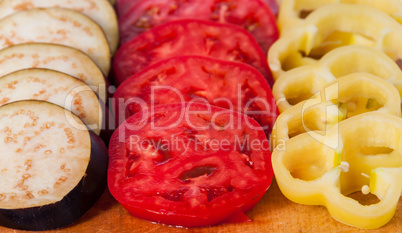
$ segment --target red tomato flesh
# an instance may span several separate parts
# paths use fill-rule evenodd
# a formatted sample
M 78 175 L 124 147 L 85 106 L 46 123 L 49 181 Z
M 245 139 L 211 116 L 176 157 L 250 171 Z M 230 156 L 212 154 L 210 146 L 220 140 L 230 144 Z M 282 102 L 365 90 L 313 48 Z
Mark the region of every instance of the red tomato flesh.
M 146 68 L 140 72 L 123 82 L 117 89 L 113 97 L 114 103 L 114 111 L 117 123 L 121 123 L 130 116 L 142 110 L 141 108 L 165 104 L 184 102 L 200 99 L 213 105 L 245 113 L 256 120 L 269 135 L 275 120 L 279 113 L 268 83 L 260 73 L 251 66 L 237 62 L 231 62 L 199 56 L 182 56 L 164 60 Z
M 279 10 L 279 8 L 278 4 L 276 0 L 263 0 L 269 7 L 274 15 L 277 15 Z
M 264 75 L 270 84 L 274 82 L 267 64 L 266 57 L 250 33 L 236 26 L 231 25 L 199 20 L 182 20 L 166 23 L 143 33 L 122 46 L 116 53 L 113 64 L 114 69 L 117 81 L 121 82 L 136 73 L 148 66 L 165 59 L 177 56 L 188 55 L 197 55 L 208 56 L 224 60 L 242 62 L 251 65 Z
M 120 43 L 123 44 L 142 33 L 156 26 L 170 21 L 190 18 L 195 19 L 208 20 L 223 23 L 227 23 L 239 26 L 250 32 L 254 37 L 264 52 L 266 53 L 273 42 L 277 40 L 279 35 L 274 14 L 266 4 L 260 0 L 167 0 L 145 0 L 136 2 L 119 20 L 120 34 Z
M 116 4 L 116 9 L 119 17 L 121 17 L 127 13 L 133 6 L 139 2 L 139 0 L 118 0 Z M 270 8 L 272 12 L 276 15 L 278 12 L 278 5 L 276 1 L 274 0 L 263 0 L 263 2 L 267 4 Z
M 218 224 L 252 208 L 264 194 L 271 184 L 273 174 L 271 163 L 268 141 L 263 131 L 256 121 L 240 113 L 208 105 L 196 103 L 190 104 L 160 105 L 149 111 L 145 110 L 132 116 L 117 129 L 111 138 L 109 149 L 108 185 L 111 193 L 120 204 L 136 217 L 155 222 L 188 227 L 197 227 Z

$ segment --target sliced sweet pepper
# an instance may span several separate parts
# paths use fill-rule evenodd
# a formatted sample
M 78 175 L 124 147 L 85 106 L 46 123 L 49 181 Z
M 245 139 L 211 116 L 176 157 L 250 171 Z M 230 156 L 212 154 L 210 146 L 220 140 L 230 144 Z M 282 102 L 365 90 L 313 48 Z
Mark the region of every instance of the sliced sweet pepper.
M 376 76 L 366 73 L 353 73 L 334 80 L 324 85 L 322 89 L 314 95 L 311 99 L 305 100 L 289 108 L 279 115 L 276 121 L 272 131 L 271 137 L 273 148 L 280 146 L 283 148 L 287 140 L 300 134 L 310 131 L 321 131 L 321 135 L 325 135 L 325 132 L 341 121 L 366 112 L 376 111 L 390 114 L 401 117 L 401 100 L 397 89 L 390 83 Z M 317 140 L 322 140 L 320 134 L 314 133 Z
M 270 49 L 268 55 L 268 62 L 275 80 L 285 72 L 294 68 L 293 65 L 309 63 L 322 56 L 330 50 L 339 47 L 347 45 L 352 43 L 366 46 L 369 45 L 383 52 L 395 61 L 399 61 L 402 57 L 402 46 L 400 46 L 400 38 L 402 38 L 402 29 L 400 24 L 394 19 L 380 10 L 368 6 L 352 4 L 333 4 L 321 7 L 313 12 L 298 26 L 283 32 L 280 39 L 276 41 Z M 289 62 L 289 57 L 297 57 L 294 53 L 299 53 L 305 61 L 301 62 Z M 334 37 L 339 39 L 339 41 L 334 41 Z M 355 35 L 350 37 L 349 33 Z
M 272 157 L 272 162 L 277 182 L 282 192 L 288 199 L 301 204 L 326 206 L 333 218 L 345 224 L 364 229 L 371 229 L 380 227 L 387 223 L 394 215 L 402 189 L 402 139 L 402 118 L 385 113 L 377 112 L 369 112 L 345 120 L 330 129 L 323 138 L 325 140 L 317 140 L 308 133 L 304 133 L 290 139 L 286 143 L 286 149 L 275 148 Z M 361 192 L 365 195 L 370 193 L 378 199 L 374 203 L 363 204 L 349 196 L 356 192 Z
M 331 51 L 325 55 L 317 62 L 313 64 L 298 67 L 282 74 L 276 81 L 273 87 L 273 94 L 278 103 L 278 109 L 282 112 L 298 103 L 311 97 L 315 93 L 319 91 L 329 83 L 339 77 L 356 72 L 363 72 L 372 74 L 384 79 L 396 87 L 402 98 L 402 72 L 396 63 L 386 55 L 377 49 L 359 45 L 351 45 L 338 48 Z
M 391 16 L 400 23 L 402 23 L 402 2 L 399 0 L 383 0 L 379 1 L 367 0 L 319 0 L 321 1 L 313 0 L 282 0 L 278 17 L 278 24 L 281 31 L 286 30 L 299 24 L 303 22 L 306 17 L 312 12 L 320 7 L 325 6 L 330 4 L 339 3 L 356 4 L 365 5 L 376 8 Z

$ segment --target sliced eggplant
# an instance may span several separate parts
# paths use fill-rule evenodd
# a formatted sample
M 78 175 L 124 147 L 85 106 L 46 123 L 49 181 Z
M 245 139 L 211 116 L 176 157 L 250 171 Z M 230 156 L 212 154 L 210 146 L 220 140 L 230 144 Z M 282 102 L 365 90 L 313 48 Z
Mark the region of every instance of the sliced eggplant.
M 15 45 L 0 50 L 0 77 L 21 69 L 34 68 L 42 68 L 60 71 L 80 79 L 91 86 L 105 104 L 107 100 L 106 84 L 105 77 L 95 63 L 84 53 L 71 47 L 61 45 L 40 43 L 28 43 Z
M 105 33 L 112 53 L 114 53 L 117 48 L 119 39 L 118 36 L 118 26 L 116 13 L 108 0 L 90 0 L 82 1 L 60 0 L 2 0 L 0 3 L 0 19 L 18 11 L 30 9 L 35 8 L 39 8 L 60 7 L 74 10 L 82 13 L 86 15 L 96 22 L 103 30 Z
M 64 227 L 70 225 L 78 219 L 93 205 L 103 192 L 106 184 L 107 162 L 107 152 L 106 147 L 102 140 L 93 133 L 85 129 L 85 125 L 81 122 L 79 128 L 71 126 L 65 115 L 66 110 L 49 102 L 31 100 L 15 102 L 0 107 L 0 148 L 2 152 L 0 156 L 0 225 L 11 228 L 26 230 L 46 230 Z M 77 123 L 81 120 L 77 117 L 72 116 Z
M 0 49 L 16 44 L 32 42 L 36 42 L 60 44 L 76 48 L 84 52 L 95 61 L 95 63 L 102 69 L 103 73 L 108 74 L 110 67 L 110 50 L 105 36 L 101 28 L 92 20 L 88 17 L 80 13 L 73 10 L 60 8 L 35 8 L 33 9 L 20 11 L 10 15 L 0 20 L 0 29 L 1 33 L 0 40 Z
M 0 106 L 5 104 L 22 100 L 30 100 L 28 99 L 48 101 L 63 107 L 77 115 L 87 126 L 90 129 L 99 135 L 101 131 L 104 119 L 100 102 L 97 96 L 90 87 L 80 80 L 66 74 L 57 71 L 45 69 L 32 68 L 14 72 L 0 78 Z

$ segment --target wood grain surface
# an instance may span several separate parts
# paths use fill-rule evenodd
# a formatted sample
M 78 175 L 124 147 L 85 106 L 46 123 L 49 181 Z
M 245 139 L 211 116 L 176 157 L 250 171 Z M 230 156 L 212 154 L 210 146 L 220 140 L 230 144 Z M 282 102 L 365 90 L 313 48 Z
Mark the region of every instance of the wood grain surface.
M 232 233 L 236 232 L 240 233 L 271 232 L 344 232 L 367 232 L 371 233 L 378 232 L 390 232 L 395 233 L 402 232 L 402 198 L 399 201 L 396 213 L 390 222 L 381 228 L 373 230 L 362 230 L 339 223 L 331 217 L 325 207 L 319 206 L 310 206 L 297 204 L 290 201 L 283 196 L 275 181 L 266 194 L 253 210 L 246 214 L 252 219 L 252 223 L 234 224 L 228 224 L 203 228 L 199 228 L 185 229 L 156 224 L 141 220 L 132 216 L 106 191 L 98 202 L 81 219 L 71 226 L 58 230 L 43 232 L 72 233 L 82 232 L 89 233 L 106 233 L 113 232 L 126 233 L 131 232 L 148 233 L 153 232 L 158 233 L 162 232 L 175 233 Z M 0 233 L 17 233 L 28 232 L 9 229 L 0 227 Z

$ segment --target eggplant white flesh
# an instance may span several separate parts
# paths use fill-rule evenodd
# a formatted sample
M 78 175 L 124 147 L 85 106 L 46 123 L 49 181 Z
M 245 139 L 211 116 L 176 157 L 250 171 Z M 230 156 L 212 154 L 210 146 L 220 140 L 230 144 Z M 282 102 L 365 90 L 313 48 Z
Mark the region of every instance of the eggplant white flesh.
M 0 20 L 0 29 L 1 33 L 0 40 L 0 49 L 16 44 L 38 42 L 45 43 L 60 44 L 76 48 L 82 51 L 92 58 L 96 64 L 100 67 L 104 74 L 108 74 L 110 67 L 110 62 L 111 58 L 109 46 L 103 31 L 93 20 L 83 14 L 70 9 L 58 8 L 35 8 L 33 9 L 19 11 Z
M 41 100 L 50 102 L 58 105 L 70 111 L 76 115 L 93 131 L 98 135 L 101 133 L 103 122 L 103 116 L 101 104 L 97 96 L 90 87 L 80 80 L 66 74 L 52 70 L 32 68 L 14 72 L 0 78 L 0 106 L 5 104 L 22 100 Z
M 105 104 L 107 100 L 107 85 L 104 75 L 96 64 L 84 53 L 74 48 L 62 45 L 41 43 L 28 43 L 15 45 L 0 50 L 0 77 L 19 70 L 30 68 L 42 68 L 60 71 L 77 78 L 85 82 L 94 90 Z
M 26 230 L 46 230 L 60 228 L 70 225 L 78 219 L 95 203 L 105 190 L 107 167 L 107 152 L 106 147 L 102 140 L 92 132 L 84 129 L 85 125 L 81 122 L 82 128 L 72 127 L 65 116 L 65 109 L 48 102 L 31 100 L 15 102 L 0 107 L 0 148 L 1 152 L 0 157 L 0 225 L 11 228 Z M 75 117 L 77 122 L 79 122 L 79 118 Z
M 117 48 L 119 40 L 118 29 L 117 17 L 115 12 L 113 8 L 108 0 L 87 0 L 83 1 L 59 0 L 2 0 L 0 3 L 0 19 L 5 17 L 18 11 L 30 9 L 35 8 L 41 8 L 58 7 L 70 9 L 80 12 L 86 15 L 96 22 L 103 30 L 105 33 L 112 53 L 114 53 Z

